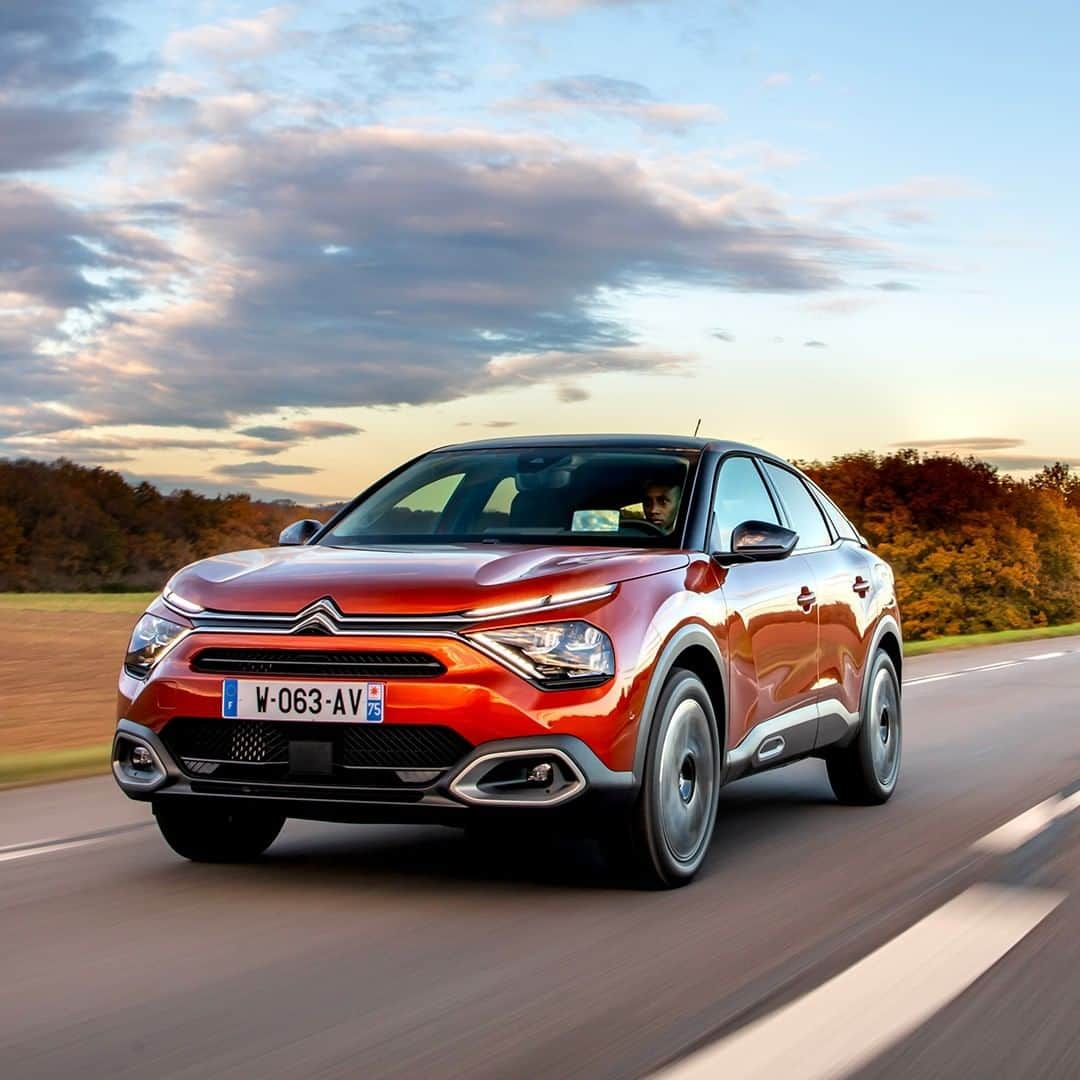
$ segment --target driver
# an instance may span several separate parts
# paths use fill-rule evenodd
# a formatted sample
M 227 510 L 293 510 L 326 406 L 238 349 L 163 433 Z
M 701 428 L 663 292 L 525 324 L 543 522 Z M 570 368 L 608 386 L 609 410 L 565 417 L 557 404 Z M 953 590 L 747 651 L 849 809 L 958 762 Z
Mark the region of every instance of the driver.
M 681 485 L 662 479 L 653 479 L 646 485 L 642 499 L 642 503 L 645 520 L 660 529 L 665 533 L 670 533 L 674 526 L 681 499 Z

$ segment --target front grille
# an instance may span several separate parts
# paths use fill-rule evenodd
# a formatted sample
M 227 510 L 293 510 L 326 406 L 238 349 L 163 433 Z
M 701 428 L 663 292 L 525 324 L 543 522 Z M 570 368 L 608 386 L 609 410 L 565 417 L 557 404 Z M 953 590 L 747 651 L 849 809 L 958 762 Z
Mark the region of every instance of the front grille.
M 445 674 L 446 668 L 438 659 L 426 653 L 341 650 L 322 650 L 235 648 L 208 648 L 199 652 L 192 661 L 192 668 L 195 672 L 217 674 L 294 675 L 357 678 L 428 678 Z
M 282 780 L 290 778 L 290 741 L 330 743 L 332 767 L 327 779 L 333 783 L 373 787 L 399 787 L 417 783 L 430 784 L 471 751 L 473 745 L 451 729 L 440 725 L 411 725 L 254 721 L 201 718 L 175 718 L 168 723 L 161 734 L 166 746 L 189 775 L 238 780 Z M 397 776 L 398 772 L 426 774 L 417 778 Z

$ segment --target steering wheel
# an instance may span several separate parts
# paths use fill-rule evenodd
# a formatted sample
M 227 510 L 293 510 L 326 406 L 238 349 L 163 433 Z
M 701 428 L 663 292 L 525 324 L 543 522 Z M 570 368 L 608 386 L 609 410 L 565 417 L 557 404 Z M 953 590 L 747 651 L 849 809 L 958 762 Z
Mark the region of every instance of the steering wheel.
M 627 529 L 639 531 L 647 535 L 654 536 L 663 536 L 667 535 L 664 529 L 644 519 L 631 518 L 620 521 L 619 530 L 622 531 Z

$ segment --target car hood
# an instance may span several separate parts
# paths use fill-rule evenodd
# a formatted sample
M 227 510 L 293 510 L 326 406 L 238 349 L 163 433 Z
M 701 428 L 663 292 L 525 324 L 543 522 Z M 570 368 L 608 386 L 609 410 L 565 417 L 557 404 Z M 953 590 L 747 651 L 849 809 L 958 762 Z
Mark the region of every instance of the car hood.
M 459 545 L 380 548 L 338 548 L 318 545 L 243 551 L 202 560 L 181 570 L 169 581 L 168 590 L 207 609 L 232 612 L 296 613 L 323 597 L 331 598 L 342 613 L 359 615 L 455 613 L 479 607 L 532 600 L 549 594 L 620 582 L 686 566 L 690 561 L 686 552 L 631 548 L 562 548 L 510 545 Z

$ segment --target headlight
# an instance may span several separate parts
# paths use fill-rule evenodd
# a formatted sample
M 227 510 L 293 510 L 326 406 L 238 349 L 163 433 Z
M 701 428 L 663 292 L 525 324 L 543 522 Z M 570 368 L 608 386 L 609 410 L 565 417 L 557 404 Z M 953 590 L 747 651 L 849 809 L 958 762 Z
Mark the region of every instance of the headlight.
M 564 688 L 575 685 L 600 683 L 615 673 L 614 656 L 610 639 L 603 631 L 583 621 L 566 622 L 523 626 L 477 632 L 469 636 L 516 671 L 548 688 Z
M 124 662 L 124 668 L 130 674 L 139 678 L 144 678 L 163 655 L 188 632 L 188 628 L 160 617 L 145 613 L 134 628 Z

